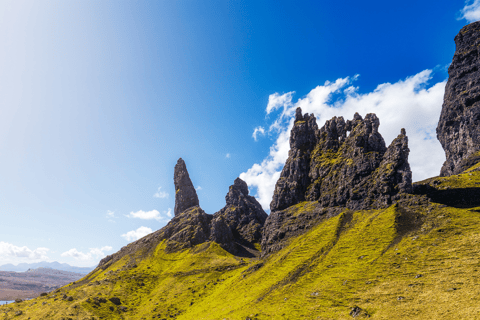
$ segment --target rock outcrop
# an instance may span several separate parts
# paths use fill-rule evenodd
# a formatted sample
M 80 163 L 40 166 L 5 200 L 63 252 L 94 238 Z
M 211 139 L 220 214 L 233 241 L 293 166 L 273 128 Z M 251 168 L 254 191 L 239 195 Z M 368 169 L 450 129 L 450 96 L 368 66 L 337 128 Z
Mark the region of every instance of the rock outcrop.
M 199 202 L 197 194 L 195 189 L 190 179 L 184 160 L 181 158 L 179 158 L 175 166 L 174 173 L 175 197 L 175 203 L 174 212 L 175 216 L 179 214 L 185 210 L 190 208 L 194 206 L 198 206 Z
M 229 187 L 229 191 L 225 197 L 226 202 L 226 206 L 216 213 L 214 215 L 214 219 L 222 218 L 222 219 L 230 229 L 235 240 L 237 242 L 243 245 L 251 247 L 255 243 L 259 243 L 262 237 L 262 228 L 268 216 L 254 197 L 250 196 L 247 184 L 242 179 L 238 178 L 234 181 L 234 184 Z
M 395 199 L 398 194 L 412 193 L 412 175 L 408 160 L 409 151 L 408 144 L 408 138 L 406 135 L 405 129 L 401 129 L 401 133 L 394 139 L 383 156 L 383 159 L 378 168 L 374 174 L 373 181 L 375 181 L 376 187 L 373 191 L 374 193 L 378 191 L 378 196 L 374 195 L 373 198 L 378 198 L 379 203 L 388 203 L 391 199 Z
M 213 215 L 205 213 L 200 207 L 197 195 L 190 178 L 184 161 L 180 158 L 175 166 L 174 179 L 176 192 L 175 201 L 175 216 L 166 226 L 124 247 L 120 251 L 101 260 L 98 267 L 104 269 L 124 256 L 140 250 L 146 254 L 152 251 L 161 241 L 165 240 L 165 252 L 173 252 L 190 248 L 209 241 L 213 241 L 217 243 L 228 252 L 242 256 L 254 256 L 259 255 L 258 248 L 255 244 L 259 244 L 262 238 L 262 229 L 268 216 L 254 197 L 248 195 L 248 185 L 238 177 L 226 195 L 226 206 Z
M 282 210 L 271 212 L 265 223 L 263 230 L 263 235 L 261 243 L 261 255 L 266 256 L 272 253 L 280 250 L 287 245 L 290 238 L 298 236 L 306 232 L 326 219 L 337 215 L 345 209 L 338 207 L 328 208 L 324 208 L 316 201 L 312 202 L 304 201 Z
M 455 38 L 456 50 L 451 64 L 448 69 L 449 77 L 445 90 L 444 101 L 439 122 L 437 128 L 437 137 L 445 151 L 446 160 L 441 170 L 440 176 L 447 176 L 460 173 L 480 161 L 480 129 L 480 85 L 480 22 L 475 22 L 463 27 Z
M 198 206 L 194 206 L 182 212 L 174 217 L 162 230 L 162 238 L 167 239 L 166 244 L 166 251 L 171 252 L 193 247 L 194 246 L 208 241 L 210 237 L 210 226 L 213 216 L 206 213 Z
M 384 140 L 378 130 L 380 122 L 375 114 L 367 114 L 364 120 L 357 112 L 352 120 L 345 121 L 342 117 L 335 117 L 327 121 L 323 127 L 318 130 L 313 114 L 301 117 L 301 110 L 297 108 L 297 114 L 290 141 L 291 149 L 286 164 L 276 185 L 272 202 L 270 207 L 272 212 L 283 209 L 304 201 L 318 201 L 322 207 L 334 207 L 338 206 L 356 210 L 374 207 L 387 207 L 403 193 L 410 193 L 412 187 L 411 172 L 408 162 L 408 140 L 403 128 L 400 134 L 387 149 Z
M 409 150 L 407 134 L 403 128 L 397 138 L 387 147 L 378 129 L 380 122 L 375 114 L 367 114 L 364 120 L 357 112 L 352 120 L 345 121 L 342 117 L 334 117 L 318 130 L 314 114 L 301 116 L 301 111 L 298 107 L 290 139 L 291 148 L 286 164 L 276 185 L 271 205 L 271 213 L 265 222 L 261 244 L 263 256 L 281 249 L 289 238 L 300 235 L 322 220 L 336 215 L 348 209 L 355 210 L 378 208 L 385 208 L 395 202 L 405 198 L 407 194 L 412 192 L 412 175 L 408 161 Z
M 285 209 L 290 206 L 305 200 L 305 195 L 306 189 L 309 184 L 310 179 L 308 175 L 310 163 L 311 154 L 316 144 L 316 132 L 318 129 L 316 122 L 315 116 L 306 114 L 303 117 L 299 107 L 296 111 L 295 124 L 291 131 L 289 156 L 284 167 L 280 177 L 276 184 L 275 190 L 270 207 L 272 211 Z

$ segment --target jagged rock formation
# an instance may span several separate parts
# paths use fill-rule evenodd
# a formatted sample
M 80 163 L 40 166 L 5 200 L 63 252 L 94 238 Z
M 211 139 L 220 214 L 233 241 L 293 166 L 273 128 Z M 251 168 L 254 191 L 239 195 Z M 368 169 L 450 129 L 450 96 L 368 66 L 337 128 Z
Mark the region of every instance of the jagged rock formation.
M 306 114 L 303 117 L 299 107 L 296 111 L 295 124 L 291 131 L 289 156 L 284 167 L 280 177 L 276 184 L 275 190 L 270 207 L 272 211 L 284 209 L 290 206 L 305 200 L 305 196 L 306 188 L 309 184 L 310 179 L 308 176 L 311 154 L 316 144 L 316 132 L 318 129 L 316 122 L 315 116 Z
M 175 166 L 174 173 L 175 197 L 175 203 L 174 212 L 175 216 L 179 214 L 185 210 L 194 206 L 198 206 L 199 204 L 198 195 L 197 197 L 196 191 L 190 179 L 184 160 L 181 158 L 179 158 Z
M 247 184 L 241 179 L 237 178 L 232 186 L 231 185 L 225 198 L 226 202 L 226 206 L 216 213 L 214 215 L 215 219 L 223 218 L 222 219 L 230 229 L 235 240 L 236 241 L 244 245 L 250 246 L 254 243 L 260 242 L 262 236 L 261 231 L 264 224 L 268 216 L 254 197 L 248 195 L 249 192 Z
M 357 210 L 373 207 L 386 207 L 398 198 L 398 194 L 411 192 L 411 172 L 408 162 L 408 140 L 403 128 L 400 134 L 387 149 L 384 140 L 378 131 L 379 121 L 375 114 L 367 114 L 364 120 L 357 112 L 352 120 L 344 121 L 343 117 L 335 117 L 327 121 L 323 127 L 317 130 L 314 114 L 301 117 L 301 111 L 298 107 L 294 126 L 292 130 L 290 142 L 291 150 L 285 166 L 277 183 L 271 205 L 271 212 L 282 210 L 303 201 L 317 201 L 324 207 L 332 207 L 339 206 Z
M 480 124 L 480 73 L 479 69 L 480 65 L 480 22 L 474 22 L 462 28 L 455 38 L 456 50 L 451 64 L 448 69 L 449 77 L 445 90 L 444 101 L 439 122 L 437 128 L 437 137 L 446 153 L 446 160 L 441 170 L 440 176 L 447 176 L 460 173 L 480 161 L 480 132 L 479 128 Z
M 385 208 L 412 192 L 412 175 L 408 161 L 409 150 L 407 137 L 404 128 L 387 149 L 384 140 L 378 130 L 380 122 L 375 114 L 367 114 L 364 120 L 357 112 L 352 120 L 345 121 L 342 117 L 335 117 L 327 121 L 323 127 L 318 130 L 314 114 L 301 116 L 301 108 L 297 108 L 295 122 L 291 132 L 289 157 L 276 185 L 271 205 L 271 213 L 265 223 L 261 245 L 263 256 L 281 249 L 289 238 L 299 235 L 326 218 L 334 216 L 347 209 L 355 210 L 377 208 Z
M 176 191 L 175 204 L 175 216 L 166 226 L 124 247 L 120 251 L 101 260 L 98 267 L 104 269 L 124 256 L 143 250 L 146 255 L 157 246 L 161 241 L 165 240 L 165 252 L 173 252 L 189 248 L 209 241 L 213 241 L 232 254 L 252 256 L 259 254 L 255 245 L 261 241 L 263 228 L 267 215 L 254 197 L 248 195 L 248 185 L 238 177 L 234 182 L 226 196 L 226 206 L 213 215 L 205 213 L 198 205 L 199 201 L 184 162 L 180 157 L 175 167 L 174 178 Z
M 412 175 L 408 160 L 409 151 L 408 144 L 408 138 L 405 129 L 402 128 L 400 134 L 392 142 L 383 156 L 383 159 L 378 168 L 374 173 L 373 179 L 376 183 L 376 189 L 379 190 L 379 194 L 378 198 L 381 203 L 388 203 L 392 198 L 395 199 L 395 194 L 412 193 Z

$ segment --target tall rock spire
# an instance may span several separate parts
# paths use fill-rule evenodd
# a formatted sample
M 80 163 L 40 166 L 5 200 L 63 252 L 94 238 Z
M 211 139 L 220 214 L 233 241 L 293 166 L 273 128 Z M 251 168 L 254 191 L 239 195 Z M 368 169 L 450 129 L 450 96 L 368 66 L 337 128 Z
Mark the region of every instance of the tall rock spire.
M 184 160 L 181 158 L 179 158 L 175 166 L 174 173 L 175 197 L 175 205 L 174 212 L 175 216 L 181 213 L 187 209 L 199 205 L 199 201 L 197 196 L 196 191 L 190 179 Z
M 311 114 L 302 115 L 302 110 L 297 107 L 294 126 L 291 131 L 289 156 L 279 179 L 276 183 L 273 198 L 270 205 L 270 211 L 281 210 L 305 200 L 305 194 L 306 188 L 310 183 L 308 173 L 311 155 L 316 143 L 316 132 L 318 129 L 315 116 Z
M 445 88 L 444 101 L 437 129 L 437 137 L 445 151 L 446 160 L 441 170 L 440 176 L 447 176 L 460 173 L 480 161 L 480 111 L 480 31 L 480 22 L 474 22 L 462 28 L 455 38 L 456 50 L 451 64 L 448 70 L 449 78 Z

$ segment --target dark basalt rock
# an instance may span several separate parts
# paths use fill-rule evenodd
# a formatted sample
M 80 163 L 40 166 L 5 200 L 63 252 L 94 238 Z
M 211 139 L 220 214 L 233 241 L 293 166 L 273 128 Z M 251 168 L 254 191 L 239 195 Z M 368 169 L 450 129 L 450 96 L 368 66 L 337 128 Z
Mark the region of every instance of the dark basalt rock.
M 445 151 L 446 160 L 441 170 L 440 176 L 448 176 L 460 173 L 480 161 L 480 132 L 479 128 L 480 124 L 480 73 L 479 69 L 480 65 L 480 22 L 474 22 L 462 28 L 455 38 L 456 50 L 451 64 L 448 69 L 449 77 L 445 90 L 444 101 L 437 129 L 437 137 Z
M 230 252 L 233 253 L 237 251 L 237 247 L 235 243 L 235 239 L 231 229 L 227 224 L 222 216 L 214 217 L 211 223 L 211 231 L 210 240 L 220 244 L 221 247 Z
M 357 112 L 352 120 L 345 121 L 342 117 L 335 117 L 327 121 L 323 127 L 317 130 L 314 114 L 301 117 L 301 110 L 297 108 L 297 115 L 291 132 L 289 157 L 277 183 L 271 206 L 271 213 L 265 223 L 261 245 L 263 256 L 281 249 L 289 238 L 302 234 L 323 219 L 334 216 L 347 209 L 356 210 L 378 208 L 384 208 L 407 197 L 407 194 L 412 192 L 412 176 L 408 160 L 409 151 L 407 134 L 403 128 L 400 134 L 387 149 L 384 140 L 378 130 L 380 122 L 375 114 L 367 114 L 364 120 Z
M 317 201 L 323 207 L 334 207 L 339 206 L 357 210 L 362 209 L 385 207 L 397 199 L 399 194 L 411 192 L 411 172 L 408 162 L 408 141 L 404 128 L 387 150 L 384 140 L 378 130 L 380 122 L 375 114 L 367 114 L 364 120 L 357 112 L 352 120 L 345 121 L 342 117 L 335 117 L 328 121 L 318 131 L 314 115 L 307 115 L 302 119 L 297 118 L 301 111 L 297 109 L 297 116 L 290 138 L 291 149 L 286 164 L 276 185 L 274 196 L 271 205 L 271 211 L 280 210 L 303 201 Z M 296 142 L 297 136 L 302 143 Z M 306 117 L 308 122 L 302 122 Z M 305 139 L 307 135 L 310 143 Z
M 301 109 L 297 107 L 294 127 L 292 129 L 290 139 L 290 147 L 289 156 L 283 169 L 280 177 L 276 184 L 274 193 L 270 208 L 272 212 L 276 210 L 281 210 L 305 200 L 305 192 L 310 180 L 308 176 L 311 154 L 316 144 L 316 132 L 318 129 L 314 115 L 310 115 L 306 114 L 302 117 Z
M 196 206 L 190 208 L 175 216 L 162 230 L 164 239 L 167 239 L 165 252 L 171 252 L 193 247 L 194 246 L 208 241 L 210 237 L 210 226 L 213 216 L 206 214 L 200 207 Z
M 398 200 L 400 194 L 412 193 L 412 173 L 408 161 L 409 150 L 408 145 L 408 138 L 406 135 L 405 129 L 401 129 L 401 133 L 392 142 L 383 156 L 383 159 L 378 168 L 375 172 L 373 178 L 376 187 L 370 190 L 370 198 L 374 198 L 380 206 L 386 206 L 390 204 L 392 200 Z
M 378 131 L 379 121 L 375 114 L 367 114 L 364 120 L 357 112 L 352 120 L 345 122 L 342 117 L 330 119 L 320 130 L 317 137 L 318 143 L 313 152 L 310 167 L 309 175 L 311 182 L 307 190 L 306 199 L 310 201 L 318 201 L 325 207 L 343 206 L 352 209 L 361 209 L 371 206 L 373 201 L 369 196 L 374 186 L 372 175 L 375 171 L 379 167 L 386 149 L 384 140 Z M 347 137 L 347 131 L 351 132 Z
M 317 202 L 308 202 L 306 201 L 282 210 L 278 210 L 270 213 L 264 225 L 262 241 L 261 242 L 262 256 L 266 256 L 272 253 L 280 250 L 287 245 L 290 238 L 298 236 L 304 233 L 325 219 L 338 215 L 344 209 L 339 207 L 329 208 L 324 208 Z
M 193 247 L 212 240 L 217 243 L 223 248 L 233 254 L 244 256 L 254 256 L 259 254 L 254 247 L 254 243 L 259 243 L 262 237 L 261 231 L 265 222 L 267 215 L 255 198 L 248 195 L 248 185 L 238 177 L 226 195 L 226 206 L 214 215 L 206 214 L 198 205 L 198 199 L 187 172 L 184 161 L 180 158 L 175 168 L 174 178 L 176 190 L 176 209 L 183 210 L 175 213 L 174 218 L 163 228 L 125 246 L 119 251 L 102 259 L 97 268 L 105 269 L 110 265 L 126 255 L 132 254 L 141 250 L 144 255 L 150 254 L 162 240 L 166 240 L 165 252 L 172 252 Z
M 199 202 L 196 191 L 190 179 L 184 160 L 180 157 L 175 166 L 174 173 L 175 197 L 175 205 L 174 212 L 175 216 L 181 213 L 185 210 L 190 208 L 194 206 L 198 206 Z
M 211 227 L 210 226 L 213 216 L 205 213 L 200 207 L 196 206 L 188 209 L 173 218 L 166 226 L 131 243 L 123 247 L 117 252 L 102 259 L 97 267 L 104 270 L 110 265 L 119 260 L 126 255 L 130 255 L 141 250 L 143 255 L 147 255 L 154 250 L 161 241 L 166 240 L 166 246 L 165 251 L 172 252 L 192 247 L 210 240 Z
M 216 213 L 214 215 L 216 220 L 221 217 L 229 227 L 236 241 L 244 245 L 251 247 L 253 243 L 259 243 L 262 237 L 261 230 L 268 216 L 254 197 L 250 196 L 247 184 L 242 179 L 237 178 L 232 186 L 231 185 L 225 198 L 226 202 L 226 206 Z

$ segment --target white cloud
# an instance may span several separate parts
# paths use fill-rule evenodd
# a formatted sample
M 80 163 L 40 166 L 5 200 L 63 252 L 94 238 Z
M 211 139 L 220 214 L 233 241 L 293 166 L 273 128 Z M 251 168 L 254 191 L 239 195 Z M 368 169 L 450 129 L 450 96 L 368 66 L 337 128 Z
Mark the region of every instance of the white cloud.
M 203 189 L 202 188 L 201 186 L 197 186 L 196 190 L 198 191 Z
M 70 257 L 80 261 L 88 261 L 99 260 L 107 255 L 105 253 L 104 251 L 111 251 L 113 248 L 110 246 L 105 246 L 101 248 L 90 248 L 90 251 L 86 253 L 79 251 L 75 248 L 73 248 L 61 254 L 62 257 Z
M 158 198 L 168 198 L 169 194 L 166 192 L 160 190 L 161 188 L 160 186 L 157 191 L 153 196 L 153 197 Z
M 86 254 L 77 250 L 76 248 L 73 248 L 61 254 L 62 257 L 71 257 L 76 259 L 77 260 L 89 260 L 92 258 L 90 254 Z
M 163 215 L 157 210 L 146 211 L 140 210 L 136 212 L 130 212 L 130 214 L 126 215 L 129 218 L 136 218 L 144 220 L 149 220 L 166 221 L 168 222 L 172 217 L 171 212 L 171 208 L 169 208 L 168 211 L 163 211 Z
M 12 244 L 6 242 L 0 241 L 0 261 L 5 262 L 15 262 L 13 263 L 19 262 L 41 260 L 49 260 L 47 253 L 50 249 L 42 247 L 32 250 L 25 246 L 21 247 L 16 246 Z
M 140 210 L 136 212 L 130 212 L 130 214 L 126 216 L 130 218 L 138 218 L 144 220 L 149 220 L 153 219 L 160 220 L 163 218 L 160 216 L 160 212 L 156 210 L 146 211 Z
M 231 157 L 230 153 L 227 153 L 226 156 L 226 158 L 230 158 Z
M 269 103 L 266 109 L 267 114 L 277 109 L 283 109 L 274 121 L 269 130 L 278 134 L 276 141 L 270 149 L 269 155 L 260 164 L 256 164 L 239 176 L 250 186 L 256 188 L 257 192 L 256 196 L 263 208 L 267 210 L 273 194 L 274 188 L 288 155 L 290 131 L 292 127 L 296 108 L 301 107 L 303 113 L 314 113 L 319 127 L 334 116 L 342 116 L 346 119 L 352 119 L 355 112 L 359 112 L 363 117 L 368 113 L 376 113 L 381 123 L 379 130 L 388 146 L 393 139 L 400 133 L 400 128 L 405 128 L 409 139 L 410 154 L 409 161 L 412 169 L 414 181 L 438 175 L 441 166 L 445 158 L 443 150 L 436 138 L 435 130 L 439 117 L 443 100 L 445 81 L 437 83 L 429 87 L 428 82 L 431 78 L 432 70 L 425 70 L 413 76 L 395 83 L 386 83 L 379 85 L 373 92 L 362 94 L 358 93 L 358 88 L 351 85 L 353 81 L 358 80 L 358 76 L 337 79 L 335 82 L 327 82 L 322 86 L 318 86 L 296 102 L 292 103 L 292 92 L 283 95 L 275 94 L 270 96 Z M 340 95 L 341 99 L 330 101 L 334 93 Z M 279 104 L 283 101 L 284 105 Z
M 152 229 L 147 227 L 141 226 L 143 227 L 139 227 L 137 230 L 133 230 L 121 235 L 122 237 L 128 241 L 132 241 L 137 240 L 147 235 L 148 234 L 152 233 Z M 171 211 L 172 210 L 168 211 L 171 212 Z
M 253 137 L 255 141 L 257 141 L 257 137 L 259 134 L 264 135 L 265 135 L 265 129 L 262 127 L 260 126 L 255 128 L 253 133 L 252 136 Z
M 460 20 L 462 19 L 466 19 L 470 24 L 470 22 L 474 22 L 480 20 L 480 0 L 475 0 L 472 2 L 471 0 L 467 0 L 465 3 L 465 7 L 460 11 L 461 15 L 458 19 Z
M 110 246 L 105 246 L 101 248 L 90 248 L 90 253 L 98 257 L 102 257 L 102 259 L 105 255 L 104 251 L 111 251 L 113 248 Z
M 279 108 L 283 107 L 284 109 L 289 107 L 291 104 L 292 97 L 295 92 L 293 91 L 281 95 L 277 93 L 271 94 L 269 97 L 269 99 L 266 110 L 267 115 Z

